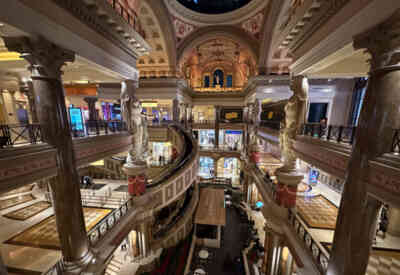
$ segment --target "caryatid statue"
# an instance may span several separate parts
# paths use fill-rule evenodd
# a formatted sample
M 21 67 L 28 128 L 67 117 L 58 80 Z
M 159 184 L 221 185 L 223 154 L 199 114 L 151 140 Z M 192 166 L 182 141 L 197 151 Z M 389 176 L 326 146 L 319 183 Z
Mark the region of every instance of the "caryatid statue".
M 285 119 L 283 127 L 280 134 L 280 145 L 284 161 L 284 165 L 283 169 L 287 170 L 291 170 L 295 169 L 295 165 L 296 157 L 292 149 L 291 141 L 295 138 L 301 126 L 305 120 L 309 87 L 307 78 L 301 76 L 297 76 L 292 79 L 290 87 L 294 94 L 290 97 L 285 107 Z
M 121 110 L 123 118 L 127 125 L 129 131 L 132 135 L 132 147 L 128 153 L 126 166 L 131 167 L 139 165 L 143 165 L 146 161 L 147 156 L 148 140 L 148 132 L 146 118 L 142 114 L 142 109 L 140 101 L 136 98 L 134 94 L 135 88 L 135 81 L 123 81 L 121 89 Z

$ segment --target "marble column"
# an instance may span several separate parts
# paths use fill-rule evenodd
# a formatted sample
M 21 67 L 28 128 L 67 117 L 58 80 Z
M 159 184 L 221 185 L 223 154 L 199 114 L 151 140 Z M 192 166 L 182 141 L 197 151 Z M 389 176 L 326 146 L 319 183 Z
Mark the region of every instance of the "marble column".
M 214 127 L 215 133 L 215 143 L 214 145 L 217 149 L 219 146 L 219 135 L 220 125 L 219 127 L 220 122 L 220 118 L 221 106 L 215 106 L 215 129 Z
M 283 240 L 283 236 L 272 229 L 267 225 L 265 227 L 265 241 L 264 246 L 265 252 L 262 266 L 262 270 L 265 275 L 277 275 L 279 270 L 279 264 L 281 260 L 282 244 Z
M 57 149 L 57 176 L 51 187 L 54 200 L 54 209 L 63 260 L 63 266 L 66 271 L 73 271 L 82 269 L 93 257 L 89 247 L 89 243 L 86 232 L 81 200 L 80 185 L 72 140 L 65 102 L 63 86 L 61 78 L 61 68 L 66 62 L 74 62 L 74 54 L 43 39 L 34 40 L 26 37 L 8 37 L 4 39 L 7 48 L 11 51 L 19 52 L 31 64 L 32 77 L 38 120 L 41 126 L 43 140 Z
M 0 124 L 7 124 L 8 119 L 7 118 L 7 113 L 5 101 L 3 95 L 4 90 L 0 90 Z
M 38 123 L 38 118 L 35 106 L 35 100 L 34 96 L 33 85 L 32 81 L 28 81 L 22 86 L 21 87 L 21 92 L 23 92 L 26 96 L 28 98 L 29 110 L 30 117 L 31 121 L 33 124 Z
M 94 121 L 98 119 L 98 115 L 96 109 L 96 103 L 98 99 L 95 97 L 85 97 L 84 100 L 88 105 L 89 113 L 89 121 Z
M 179 123 L 180 113 L 179 104 L 179 100 L 176 98 L 175 98 L 172 103 L 173 120 L 175 122 Z
M 12 118 L 10 122 L 13 123 L 18 124 L 19 122 L 17 115 L 17 106 L 15 96 L 16 91 L 12 91 L 8 90 L 9 95 L 10 93 L 12 112 Z
M 389 221 L 387 233 L 393 236 L 400 237 L 400 209 L 393 206 L 390 206 L 389 210 L 388 211 L 388 221 Z
M 7 275 L 8 273 L 7 269 L 3 261 L 1 254 L 0 255 L 0 275 Z
M 355 37 L 353 45 L 355 49 L 366 49 L 371 55 L 371 68 L 368 86 L 366 92 L 353 145 L 352 154 L 349 162 L 335 233 L 332 251 L 330 257 L 327 274 L 332 275 L 364 275 L 369 261 L 371 246 L 374 237 L 378 211 L 381 204 L 368 195 L 366 179 L 369 172 L 369 161 L 391 151 L 391 147 L 394 129 L 400 128 L 400 95 L 399 91 L 400 69 L 398 57 L 400 53 L 400 42 L 398 38 L 400 33 L 400 10 L 397 10 L 390 19 L 371 29 Z

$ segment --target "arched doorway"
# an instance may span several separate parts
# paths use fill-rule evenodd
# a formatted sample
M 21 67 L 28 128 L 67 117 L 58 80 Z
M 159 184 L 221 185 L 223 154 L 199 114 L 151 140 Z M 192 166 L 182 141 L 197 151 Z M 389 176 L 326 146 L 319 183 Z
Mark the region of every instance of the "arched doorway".
M 237 158 L 227 158 L 223 157 L 218 160 L 217 165 L 217 177 L 231 178 L 232 180 L 232 184 L 237 185 L 239 185 L 240 181 L 240 167 L 241 169 L 240 160 Z

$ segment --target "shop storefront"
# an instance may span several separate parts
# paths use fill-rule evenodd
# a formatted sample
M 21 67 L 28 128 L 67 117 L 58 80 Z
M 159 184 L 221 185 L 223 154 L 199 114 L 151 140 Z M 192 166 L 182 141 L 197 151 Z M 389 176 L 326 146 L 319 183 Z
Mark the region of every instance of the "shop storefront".
M 217 163 L 217 177 L 231 178 L 233 184 L 239 184 L 240 176 L 240 160 L 236 158 L 220 158 Z
M 155 101 L 141 101 L 143 113 L 147 115 L 148 120 L 150 120 L 153 122 L 158 122 L 172 120 L 172 103 L 168 101 L 155 100 Z
M 157 166 L 162 166 L 167 164 L 171 161 L 172 155 L 172 144 L 169 142 L 151 142 L 149 143 L 151 154 L 151 164 Z
M 239 130 L 220 130 L 219 133 L 219 145 L 229 149 L 232 150 L 241 150 L 243 145 L 243 131 Z
M 215 110 L 214 106 L 194 106 L 193 111 L 193 118 L 196 123 L 208 121 L 215 121 L 216 117 L 215 116 Z
M 208 157 L 200 157 L 199 162 L 199 170 L 198 175 L 201 177 L 206 179 L 214 177 L 215 172 L 214 169 L 214 161 L 212 158 Z
M 198 135 L 198 137 L 199 145 L 205 147 L 213 147 L 215 144 L 215 130 L 207 129 L 203 129 L 205 130 L 198 130 L 198 134 L 195 134 L 195 136 Z

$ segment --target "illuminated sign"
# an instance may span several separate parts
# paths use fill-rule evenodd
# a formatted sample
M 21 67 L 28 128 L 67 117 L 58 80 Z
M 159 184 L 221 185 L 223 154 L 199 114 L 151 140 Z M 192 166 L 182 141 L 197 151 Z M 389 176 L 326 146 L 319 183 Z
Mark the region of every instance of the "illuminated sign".
M 158 103 L 156 102 L 143 102 L 141 103 L 142 107 L 158 107 Z
M 72 129 L 73 130 L 79 131 L 83 131 L 84 129 L 82 115 L 81 109 L 79 108 L 69 108 L 69 112 Z
M 240 115 L 236 112 L 229 112 L 231 113 L 226 113 L 225 115 L 225 119 L 231 120 L 232 119 L 237 119 L 239 116 Z

